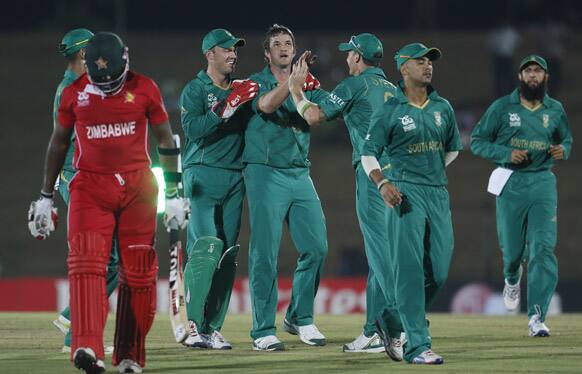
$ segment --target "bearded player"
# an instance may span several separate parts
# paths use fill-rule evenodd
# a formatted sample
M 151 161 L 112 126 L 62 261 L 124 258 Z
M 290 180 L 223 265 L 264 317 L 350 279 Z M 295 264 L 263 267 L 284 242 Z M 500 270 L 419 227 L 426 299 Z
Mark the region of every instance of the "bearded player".
M 40 198 L 31 204 L 29 226 L 33 235 L 41 239 L 48 237 L 55 227 L 56 211 L 53 207 L 54 183 L 63 164 L 72 134 L 75 134 L 75 153 L 73 164 L 78 171 L 69 186 L 68 242 L 69 246 L 68 267 L 72 328 L 71 358 L 77 368 L 89 373 L 104 373 L 103 333 L 108 310 L 105 278 L 113 234 L 117 232 L 120 259 L 118 304 L 115 330 L 113 364 L 123 373 L 141 373 L 145 363 L 145 339 L 155 316 L 156 299 L 157 255 L 153 246 L 156 226 L 156 205 L 158 188 L 150 168 L 151 161 L 148 152 L 148 123 L 157 142 L 161 165 L 168 177 L 169 209 L 175 211 L 165 212 L 175 218 L 182 227 L 185 215 L 180 214 L 181 200 L 175 194 L 178 150 L 175 146 L 167 114 L 157 85 L 149 78 L 129 70 L 128 50 L 120 38 L 112 33 L 97 33 L 89 42 L 86 51 L 87 72 L 63 91 L 55 127 L 47 150 L 43 185 Z

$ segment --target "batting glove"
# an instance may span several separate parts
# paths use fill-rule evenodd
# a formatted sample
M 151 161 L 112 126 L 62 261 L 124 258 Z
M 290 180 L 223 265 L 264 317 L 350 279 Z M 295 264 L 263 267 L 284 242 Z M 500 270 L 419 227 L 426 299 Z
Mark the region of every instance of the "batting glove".
M 58 222 L 58 212 L 56 207 L 54 207 L 53 199 L 42 195 L 38 200 L 31 202 L 28 214 L 28 225 L 31 235 L 37 239 L 42 240 L 47 239 L 50 235 L 50 233 L 56 229 Z
M 172 197 L 166 197 L 165 204 L 165 210 L 163 220 L 164 225 L 168 232 L 172 229 L 183 229 L 187 226 L 189 218 L 190 210 L 190 204 L 189 200 L 176 195 Z

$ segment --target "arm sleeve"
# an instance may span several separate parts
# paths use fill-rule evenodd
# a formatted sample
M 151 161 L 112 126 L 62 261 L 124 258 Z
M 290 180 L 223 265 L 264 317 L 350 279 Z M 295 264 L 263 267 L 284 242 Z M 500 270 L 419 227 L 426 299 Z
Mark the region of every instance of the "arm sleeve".
M 500 124 L 500 119 L 497 110 L 492 106 L 491 106 L 474 128 L 471 138 L 471 151 L 475 154 L 496 163 L 506 163 L 510 162 L 512 148 L 494 143 L 494 142 Z
M 566 114 L 563 109 L 555 136 L 557 143 L 562 145 L 564 149 L 564 159 L 568 159 L 570 155 L 573 141 L 569 126 L 569 122 Z
M 328 121 L 337 117 L 345 111 L 349 104 L 349 103 L 353 96 L 351 91 L 349 87 L 345 82 L 341 82 L 338 86 L 319 103 L 320 108 Z
M 453 108 L 449 105 L 448 115 L 449 117 L 449 125 L 448 129 L 446 142 L 445 147 L 445 152 L 454 152 L 459 151 L 463 149 L 460 136 L 455 114 Z
M 152 80 L 150 80 L 149 101 L 146 114 L 151 125 L 157 125 L 165 123 L 170 119 L 164 105 L 162 97 L 159 89 L 156 83 Z
M 388 128 L 390 115 L 391 111 L 385 111 L 384 109 L 376 111 L 371 120 L 367 135 L 366 135 L 362 146 L 361 153 L 362 156 L 374 156 L 378 160 L 384 148 L 384 147 L 388 145 L 389 132 Z
M 205 108 L 205 96 L 202 95 L 202 89 L 199 87 L 193 87 L 189 85 L 183 89 L 180 101 L 181 107 L 181 120 L 184 133 L 190 140 L 197 140 L 206 137 L 214 132 L 222 121 L 213 111 Z
M 57 121 L 60 126 L 64 128 L 73 128 L 75 123 L 75 114 L 73 110 L 73 100 L 72 89 L 68 89 L 66 88 L 63 92 L 61 97 L 59 107 L 58 105 Z

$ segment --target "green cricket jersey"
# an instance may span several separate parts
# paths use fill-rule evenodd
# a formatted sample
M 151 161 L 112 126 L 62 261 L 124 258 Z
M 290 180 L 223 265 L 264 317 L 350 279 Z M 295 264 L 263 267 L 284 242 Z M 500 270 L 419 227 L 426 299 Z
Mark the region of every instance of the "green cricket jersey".
M 328 120 L 335 118 L 342 114 L 348 131 L 353 148 L 352 163 L 355 169 L 361 160 L 361 151 L 370 123 L 373 113 L 378 109 L 396 93 L 396 87 L 388 81 L 382 69 L 375 67 L 364 70 L 359 76 L 351 76 L 343 80 L 319 106 Z M 384 151 L 379 161 L 381 166 L 385 168 L 388 164 L 387 156 Z
M 530 109 L 521 104 L 518 88 L 509 95 L 500 98 L 491 105 L 473 130 L 471 141 L 471 150 L 475 154 L 492 161 L 498 165 L 510 169 L 517 169 L 521 171 L 536 171 L 549 169 L 554 165 L 554 160 L 548 152 L 550 145 L 561 144 L 564 148 L 564 159 L 568 158 L 571 151 L 572 138 L 566 114 L 561 103 L 546 95 L 541 104 L 536 109 Z M 528 160 L 517 165 L 511 163 L 511 153 L 513 149 L 528 150 Z
M 182 152 L 182 159 L 183 169 L 195 165 L 203 165 L 220 168 L 241 170 L 243 166 L 241 158 L 244 145 L 243 132 L 250 113 L 247 105 L 240 107 L 229 120 L 225 121 L 211 110 L 212 106 L 217 102 L 227 98 L 231 91 L 230 89 L 225 90 L 213 84 L 211 79 L 203 69 L 197 76 L 186 85 L 182 92 L 180 101 L 181 107 L 181 120 L 186 140 Z
M 55 127 L 57 125 L 57 121 L 58 109 L 60 104 L 61 98 L 62 93 L 65 88 L 74 82 L 77 78 L 76 74 L 72 71 L 67 69 L 64 74 L 64 76 L 57 88 L 55 95 L 53 107 L 53 123 Z M 74 148 L 74 134 L 71 138 L 71 142 L 69 147 L 67 151 L 66 157 L 63 166 L 63 170 L 70 172 L 76 172 L 73 166 Z
M 446 186 L 448 182 L 445 170 L 445 153 L 462 150 L 459 133 L 453 109 L 448 101 L 440 96 L 430 85 L 428 89 L 428 99 L 422 107 L 410 104 L 403 90 L 404 83 L 400 81 L 394 97 L 388 100 L 376 114 L 372 120 L 369 132 L 366 136 L 361 155 L 378 157 L 384 148 L 389 158 L 388 178 L 392 181 L 408 182 L 417 184 L 437 186 Z
M 310 141 L 310 127 L 297 111 L 291 95 L 274 113 L 267 114 L 259 112 L 256 106 L 259 97 L 277 87 L 278 83 L 268 65 L 262 71 L 251 76 L 250 79 L 260 84 L 260 91 L 258 97 L 253 102 L 254 116 L 250 119 L 245 135 L 245 147 L 243 155 L 243 163 L 263 164 L 278 168 L 291 168 L 300 167 L 305 168 L 310 166 L 308 156 Z M 305 92 L 306 98 L 314 103 L 319 104 L 330 95 L 326 91 L 319 89 Z

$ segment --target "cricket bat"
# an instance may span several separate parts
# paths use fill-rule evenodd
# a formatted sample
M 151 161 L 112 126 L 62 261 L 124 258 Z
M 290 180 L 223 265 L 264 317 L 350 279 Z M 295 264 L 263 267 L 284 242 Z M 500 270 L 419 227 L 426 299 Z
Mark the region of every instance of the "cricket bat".
M 173 332 L 176 342 L 181 343 L 188 337 L 188 322 L 186 314 L 185 297 L 183 277 L 183 263 L 181 243 L 179 239 L 179 229 L 170 228 L 170 246 L 169 250 L 170 260 L 169 285 L 169 313 Z
M 179 343 L 184 342 L 188 336 L 188 321 L 186 313 L 184 284 L 183 275 L 183 261 L 181 243 L 179 239 L 179 226 L 173 219 L 169 224 L 170 228 L 169 236 L 170 242 L 169 253 L 170 261 L 169 284 L 169 311 L 170 319 L 175 340 Z M 180 149 L 180 139 L 179 135 L 175 134 L 174 139 L 176 147 Z M 178 155 L 178 171 L 181 171 L 181 159 Z M 178 187 L 181 188 L 181 182 Z

